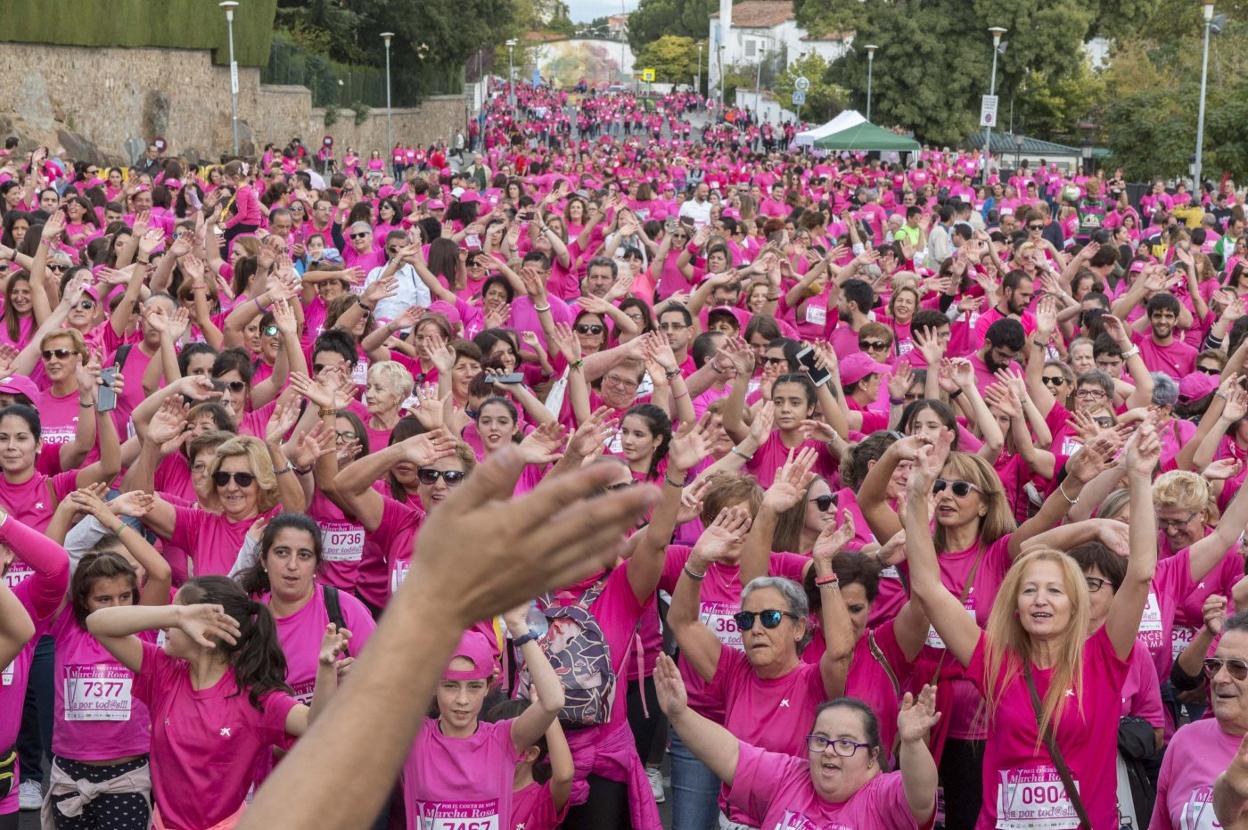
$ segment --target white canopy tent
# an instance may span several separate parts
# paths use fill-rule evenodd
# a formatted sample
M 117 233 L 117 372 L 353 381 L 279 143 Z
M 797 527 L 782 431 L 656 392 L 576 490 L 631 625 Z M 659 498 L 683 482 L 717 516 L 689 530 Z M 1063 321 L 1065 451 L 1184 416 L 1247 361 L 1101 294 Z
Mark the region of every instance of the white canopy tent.
M 796 134 L 793 143 L 794 147 L 812 146 L 818 139 L 838 133 L 866 122 L 865 118 L 857 111 L 845 110 L 828 122 L 820 126 Z

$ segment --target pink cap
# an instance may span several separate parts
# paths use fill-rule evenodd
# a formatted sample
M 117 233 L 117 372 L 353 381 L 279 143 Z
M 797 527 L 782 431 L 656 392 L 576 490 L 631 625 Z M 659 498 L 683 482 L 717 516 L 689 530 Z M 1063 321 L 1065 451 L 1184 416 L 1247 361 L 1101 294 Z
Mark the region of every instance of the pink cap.
M 426 202 L 427 207 L 431 210 L 441 210 L 445 208 L 445 204 L 441 200 L 437 199 L 433 199 Z
M 866 354 L 858 351 L 846 357 L 840 361 L 840 373 L 842 385 L 847 385 L 856 383 L 869 375 L 887 372 L 890 368 L 876 361 Z
M 453 680 L 475 680 L 492 678 L 496 670 L 496 665 L 491 648 L 483 635 L 474 631 L 465 631 L 449 662 L 443 678 Z M 463 659 L 472 663 L 473 669 L 454 670 L 450 666 L 457 659 Z
M 1219 385 L 1219 376 L 1206 374 L 1195 370 L 1181 378 L 1179 384 L 1179 401 L 1193 401 L 1204 397 L 1217 389 Z
M 480 195 L 474 191 L 464 191 L 457 200 L 461 203 L 472 203 L 481 201 Z
M 1146 263 L 1142 260 L 1136 260 L 1130 264 L 1128 271 L 1131 273 L 1143 272 Z
M 462 324 L 462 318 L 457 308 L 453 305 L 444 301 L 435 301 L 427 308 L 428 312 L 440 314 L 447 318 L 448 322 L 453 326 L 458 326 Z
M 32 403 L 37 402 L 39 395 L 38 386 L 26 375 L 15 374 L 0 379 L 0 393 L 25 395 Z

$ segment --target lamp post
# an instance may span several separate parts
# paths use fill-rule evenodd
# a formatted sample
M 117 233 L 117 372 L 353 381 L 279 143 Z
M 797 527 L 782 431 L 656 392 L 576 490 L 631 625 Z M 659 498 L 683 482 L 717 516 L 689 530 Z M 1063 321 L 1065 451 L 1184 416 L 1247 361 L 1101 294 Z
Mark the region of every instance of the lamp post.
M 867 96 L 866 111 L 866 118 L 868 122 L 871 120 L 872 102 L 873 61 L 875 51 L 878 49 L 878 45 L 873 44 L 869 44 L 864 47 L 867 52 L 868 58 Z
M 514 48 L 517 44 L 517 40 L 513 38 L 505 41 L 509 55 L 509 76 L 508 80 L 509 98 L 509 102 L 512 112 L 512 118 L 515 119 L 516 100 L 513 58 Z
M 1205 114 L 1208 64 L 1211 31 L 1214 12 L 1214 2 L 1210 0 L 1205 0 L 1202 7 L 1204 22 L 1203 53 L 1196 144 L 1193 168 L 1193 187 L 1194 197 L 1199 204 L 1201 190 L 1202 176 L 1203 136 Z
M 701 85 L 700 81 L 702 60 L 702 50 L 703 48 L 701 42 L 699 42 L 698 49 L 697 72 L 695 76 L 695 91 L 697 95 L 701 96 Z
M 392 129 L 391 75 L 390 64 L 390 55 L 391 41 L 394 36 L 394 32 L 384 32 L 380 35 L 384 42 L 386 67 L 386 87 L 387 143 L 387 148 L 393 148 Z
M 232 122 L 232 155 L 237 156 L 239 152 L 238 111 L 237 99 L 238 93 L 238 84 L 237 65 L 235 59 L 232 26 L 234 11 L 240 4 L 236 0 L 222 0 L 218 6 L 224 10 L 227 22 L 228 42 L 230 69 L 231 102 Z
M 758 60 L 756 70 L 755 105 L 755 118 L 756 122 L 761 120 L 760 91 L 761 93 L 761 70 L 764 58 L 765 50 L 761 41 L 760 41 L 758 53 Z
M 995 84 L 998 54 L 1002 36 L 1008 29 L 994 26 L 988 29 L 992 36 L 993 44 L 993 55 L 990 85 L 990 95 L 995 95 Z M 991 132 L 991 126 L 986 126 L 985 131 L 983 171 L 982 185 L 987 186 L 989 177 L 991 152 L 990 148 Z

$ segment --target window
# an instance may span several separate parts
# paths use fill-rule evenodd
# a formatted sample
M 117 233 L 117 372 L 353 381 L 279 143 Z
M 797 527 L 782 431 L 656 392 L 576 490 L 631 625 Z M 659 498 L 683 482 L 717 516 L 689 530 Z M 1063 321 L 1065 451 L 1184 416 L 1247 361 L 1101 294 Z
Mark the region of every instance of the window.
M 757 41 L 753 39 L 747 39 L 745 42 L 745 56 L 747 59 L 755 57 L 757 50 Z

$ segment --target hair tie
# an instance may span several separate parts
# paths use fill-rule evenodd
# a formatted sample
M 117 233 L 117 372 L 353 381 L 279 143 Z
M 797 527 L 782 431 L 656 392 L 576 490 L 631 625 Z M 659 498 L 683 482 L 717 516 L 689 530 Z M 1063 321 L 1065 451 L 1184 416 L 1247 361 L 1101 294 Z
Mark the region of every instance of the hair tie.
M 262 604 L 255 600 L 249 600 L 249 609 L 248 607 L 249 616 L 255 616 L 259 614 L 262 606 Z

